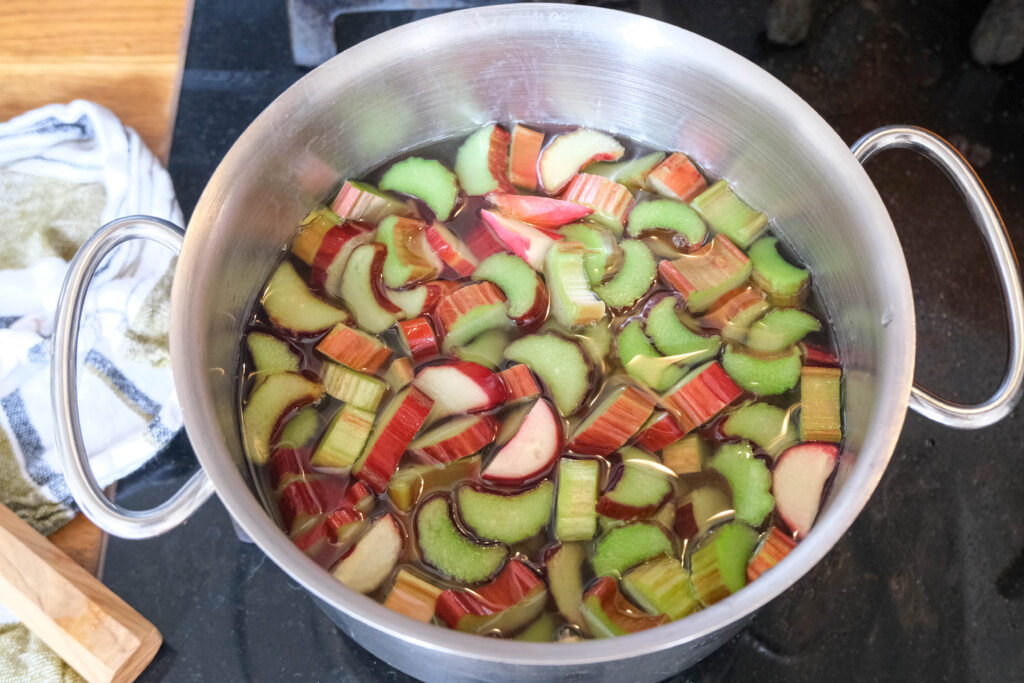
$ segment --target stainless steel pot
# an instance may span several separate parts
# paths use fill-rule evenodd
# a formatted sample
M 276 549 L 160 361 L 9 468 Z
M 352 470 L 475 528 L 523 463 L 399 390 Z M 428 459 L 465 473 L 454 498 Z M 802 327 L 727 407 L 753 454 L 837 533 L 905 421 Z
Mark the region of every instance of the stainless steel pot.
M 1022 381 L 1022 297 L 1018 266 L 997 212 L 968 164 L 940 138 L 918 128 L 895 127 L 873 131 L 850 149 L 810 107 L 767 73 L 721 46 L 664 23 L 610 10 L 555 4 L 521 4 L 466 10 L 424 20 L 379 35 L 334 58 L 296 83 L 261 114 L 232 147 L 206 188 L 187 230 L 137 216 L 106 225 L 79 253 L 70 269 L 57 321 L 53 370 L 54 410 L 68 483 L 84 512 L 101 527 L 120 537 L 139 538 L 159 534 L 186 519 L 214 490 L 245 532 L 283 569 L 311 592 L 343 631 L 386 662 L 425 680 L 657 680 L 684 669 L 715 649 L 746 623 L 754 611 L 798 580 L 835 544 L 869 499 L 893 451 L 908 406 L 937 421 L 958 428 L 983 427 L 1006 416 L 1020 396 Z M 838 480 L 813 533 L 783 562 L 738 594 L 679 622 L 626 637 L 573 644 L 533 644 L 486 639 L 414 622 L 343 586 L 296 549 L 259 504 L 242 458 L 235 379 L 241 334 L 255 298 L 301 218 L 347 176 L 358 175 L 389 156 L 429 140 L 462 134 L 493 120 L 582 124 L 692 156 L 711 173 L 734 181 L 742 196 L 774 218 L 776 231 L 813 271 L 830 317 L 846 372 L 846 450 Z M 203 469 L 175 496 L 154 511 L 128 512 L 103 497 L 85 463 L 75 399 L 77 327 L 85 287 L 103 255 L 119 242 L 135 238 L 155 239 L 180 252 L 172 294 L 171 347 L 175 380 L 187 430 Z M 992 254 L 1005 296 L 1011 336 L 1008 372 L 995 396 L 979 406 L 955 406 L 912 385 L 915 344 L 914 308 L 907 270 L 891 220 L 861 164 L 890 146 L 916 149 L 940 166 L 963 195 Z

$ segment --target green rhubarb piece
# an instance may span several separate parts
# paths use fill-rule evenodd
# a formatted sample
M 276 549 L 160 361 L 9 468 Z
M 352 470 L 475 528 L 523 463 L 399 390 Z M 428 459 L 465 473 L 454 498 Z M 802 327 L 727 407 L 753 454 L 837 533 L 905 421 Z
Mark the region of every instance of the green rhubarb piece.
M 584 269 L 584 253 L 577 243 L 555 243 L 548 251 L 545 263 L 544 272 L 549 294 L 551 315 L 562 327 L 571 328 L 589 325 L 603 318 L 605 313 L 605 306 L 590 288 L 589 281 Z
M 380 245 L 369 243 L 360 246 L 353 250 L 343 272 L 339 294 L 349 307 L 359 327 L 372 334 L 379 334 L 394 324 L 397 317 L 378 304 L 373 291 L 374 279 L 380 275 L 373 272 L 373 265 L 377 257 L 378 249 L 384 249 Z
M 755 527 L 759 526 L 774 508 L 775 504 L 774 498 L 770 492 L 772 480 L 771 474 L 763 460 L 754 457 L 749 442 L 744 441 L 738 444 L 724 444 L 709 463 L 709 467 L 717 471 L 725 477 L 731 489 L 736 519 Z
M 395 245 L 395 227 L 399 220 L 399 216 L 389 216 L 380 222 L 376 235 L 376 241 L 384 245 L 388 250 L 383 264 L 382 273 L 384 282 L 387 287 L 395 289 L 401 288 L 412 278 L 415 266 L 402 261 L 399 255 L 401 250 Z
M 497 124 L 490 124 L 476 131 L 465 139 L 457 151 L 454 169 L 460 185 L 468 195 L 481 196 L 499 189 L 499 183 L 492 175 L 490 165 L 490 151 L 491 139 Z
M 306 282 L 296 271 L 290 261 L 284 261 L 276 269 L 267 284 L 261 296 L 261 303 L 272 323 L 276 326 L 287 331 L 301 335 L 318 334 L 349 318 L 349 314 L 345 310 L 319 298 L 311 292 Z
M 319 426 L 319 419 L 317 411 L 310 407 L 301 410 L 288 420 L 277 445 L 282 448 L 297 449 L 305 445 L 314 437 Z
M 666 615 L 651 616 L 646 614 L 631 604 L 619 591 L 617 582 L 609 577 L 604 577 L 593 584 L 584 596 L 582 613 L 593 636 L 597 638 L 615 637 L 656 627 L 668 622 L 670 618 Z
M 782 394 L 794 387 L 800 378 L 801 362 L 801 353 L 798 347 L 793 347 L 790 352 L 783 356 L 775 358 L 762 358 L 744 353 L 732 345 L 727 345 L 721 363 L 727 374 L 742 388 L 760 396 Z
M 607 576 L 618 578 L 627 570 L 651 558 L 661 555 L 671 555 L 673 551 L 672 541 L 661 527 L 655 524 L 638 522 L 613 528 L 597 542 L 591 561 L 596 575 L 600 577 Z
M 681 322 L 676 312 L 676 299 L 671 296 L 666 296 L 649 310 L 646 320 L 645 329 L 657 350 L 666 355 L 686 357 L 678 361 L 687 365 L 699 363 L 717 356 L 722 340 L 716 335 L 706 337 L 696 334 Z
M 507 300 L 507 313 L 509 318 L 520 318 L 532 311 L 538 294 L 538 287 L 544 288 L 536 272 L 520 257 L 512 254 L 501 252 L 489 256 L 476 267 L 471 276 L 474 281 L 490 281 L 501 289 Z
M 667 230 L 681 235 L 689 245 L 700 245 L 704 241 L 707 229 L 699 214 L 685 203 L 669 199 L 655 199 L 638 203 L 631 210 L 627 227 L 628 234 L 636 237 L 649 230 Z
M 709 187 L 691 201 L 691 206 L 700 214 L 715 233 L 724 234 L 738 246 L 744 249 L 753 243 L 767 228 L 767 216 L 751 208 L 736 195 L 725 180 L 720 180 Z
M 537 486 L 522 493 L 512 495 L 480 491 L 470 486 L 461 486 L 456 495 L 461 518 L 469 529 L 479 537 L 514 544 L 537 535 L 550 521 L 554 487 L 550 481 L 544 481 Z
M 580 406 L 589 388 L 589 370 L 584 353 L 578 344 L 554 333 L 546 333 L 525 336 L 509 344 L 505 349 L 505 359 L 526 364 L 544 383 L 552 395 L 559 412 L 563 417 L 574 413 Z
M 330 396 L 355 407 L 370 411 L 375 411 L 388 386 L 384 381 L 370 375 L 358 372 L 340 364 L 325 360 L 321 368 L 321 377 L 325 390 Z
M 623 577 L 621 584 L 626 596 L 650 614 L 666 614 L 673 620 L 680 619 L 700 608 L 689 574 L 677 559 L 665 556 L 660 556 L 628 571 Z
M 807 334 L 821 330 L 821 323 L 813 316 L 798 309 L 777 309 L 769 312 L 762 318 L 750 326 L 745 344 L 750 349 L 764 353 L 778 353 L 797 343 Z
M 510 328 L 512 324 L 506 313 L 506 305 L 503 301 L 491 304 L 479 305 L 458 317 L 446 332 L 442 346 L 446 354 L 455 347 L 464 346 L 484 333 L 492 330 Z
M 589 630 L 582 613 L 583 585 L 582 565 L 587 554 L 583 543 L 562 542 L 545 557 L 545 569 L 552 597 L 559 612 L 569 623 L 582 630 L 586 636 Z
M 597 460 L 568 458 L 559 459 L 556 509 L 555 516 L 555 538 L 561 541 L 589 541 L 597 531 L 596 507 L 600 474 L 600 465 Z
M 599 321 L 598 323 L 575 331 L 577 337 L 582 345 L 591 357 L 595 365 L 600 366 L 611 350 L 612 337 L 610 325 L 605 321 Z
M 428 296 L 428 287 L 422 285 L 413 288 L 404 290 L 392 289 L 387 289 L 387 297 L 390 301 L 401 309 L 402 313 L 406 319 L 412 319 L 421 316 Z
M 457 529 L 452 519 L 448 495 L 440 495 L 430 499 L 421 505 L 416 516 L 416 534 L 423 560 L 446 576 L 465 583 L 475 583 L 483 581 L 494 575 L 506 561 L 509 553 L 507 546 L 499 544 L 482 544 L 469 539 Z
M 475 478 L 479 475 L 481 459 L 479 454 L 454 461 L 445 465 L 428 464 L 403 466 L 392 476 L 387 489 L 388 498 L 395 507 L 404 512 L 410 511 L 418 500 L 436 490 L 449 488 L 461 481 Z
M 426 203 L 440 221 L 445 221 L 449 219 L 457 201 L 459 189 L 456 176 L 437 160 L 410 157 L 392 165 L 380 180 L 379 188 L 417 197 Z
M 585 250 L 583 263 L 590 285 L 599 285 L 604 281 L 609 272 L 619 267 L 621 263 L 621 253 L 613 235 L 604 227 L 586 223 L 574 223 L 561 228 L 561 232 L 567 240 L 582 244 Z
M 637 158 L 618 162 L 598 162 L 590 164 L 583 169 L 584 173 L 605 177 L 627 187 L 635 192 L 644 186 L 648 173 L 665 158 L 666 154 L 662 152 L 654 152 Z
M 662 463 L 670 470 L 678 475 L 700 472 L 709 454 L 709 444 L 696 432 L 692 432 L 677 441 L 664 447 L 661 451 Z
M 726 238 L 714 238 L 708 247 L 701 249 L 698 253 L 684 255 L 671 261 L 662 262 L 659 267 L 659 271 L 666 282 L 685 296 L 688 310 L 692 313 L 701 313 L 707 310 L 724 294 L 743 285 L 749 278 L 752 268 L 749 258 Z
M 721 527 L 707 542 L 694 552 L 691 558 L 691 578 L 702 603 L 709 606 L 746 586 L 746 572 L 748 561 L 758 541 L 758 535 L 753 529 L 739 522 L 732 522 Z
M 452 352 L 457 358 L 477 363 L 495 371 L 504 360 L 503 352 L 509 341 L 508 333 L 502 329 L 492 329 L 480 335 L 464 346 L 452 348 Z
M 533 622 L 529 625 L 517 636 L 513 639 L 520 641 L 531 642 L 552 642 L 556 640 L 556 631 L 557 625 L 551 613 L 545 612 Z
M 253 463 L 259 465 L 266 463 L 276 443 L 275 436 L 275 427 L 293 411 L 320 400 L 324 391 L 323 386 L 318 382 L 311 381 L 301 374 L 288 372 L 281 372 L 269 375 L 253 389 L 242 412 L 242 424 L 246 445 L 246 454 Z
M 655 349 L 643 331 L 639 321 L 633 320 L 622 329 L 618 337 L 618 351 L 619 359 L 625 369 L 633 378 L 656 391 L 664 391 L 682 379 L 685 374 L 684 370 L 665 360 Z
M 614 486 L 604 494 L 599 502 L 599 508 L 604 515 L 615 518 L 643 517 L 655 512 L 659 504 L 668 497 L 673 488 L 670 474 L 656 457 L 638 448 L 626 446 L 618 450 L 622 457 L 622 474 Z M 635 514 L 622 514 L 630 512 Z
M 748 255 L 753 265 L 753 280 L 774 299 L 789 300 L 799 294 L 808 281 L 810 275 L 808 271 L 793 265 L 786 261 L 778 251 L 776 238 L 768 236 L 760 239 L 749 248 Z
M 246 342 L 252 357 L 256 373 L 263 375 L 279 372 L 299 372 L 299 357 L 287 342 L 273 335 L 264 332 L 252 331 L 246 337 Z
M 657 268 L 654 258 L 650 250 L 641 240 L 624 239 L 619 246 L 623 253 L 623 262 L 620 271 L 607 283 L 594 287 L 594 292 L 610 306 L 619 309 L 631 306 L 649 290 L 655 279 Z
M 754 442 L 773 458 L 798 441 L 795 421 L 790 418 L 792 412 L 766 403 L 751 403 L 736 410 L 722 423 L 721 430 L 726 436 L 735 437 Z
M 822 441 L 836 443 L 842 440 L 841 409 L 841 370 L 836 368 L 803 367 L 801 375 L 800 441 Z
M 312 466 L 343 470 L 350 469 L 361 453 L 371 431 L 375 417 L 374 413 L 345 404 L 338 412 L 329 424 L 321 441 L 313 455 L 311 461 Z

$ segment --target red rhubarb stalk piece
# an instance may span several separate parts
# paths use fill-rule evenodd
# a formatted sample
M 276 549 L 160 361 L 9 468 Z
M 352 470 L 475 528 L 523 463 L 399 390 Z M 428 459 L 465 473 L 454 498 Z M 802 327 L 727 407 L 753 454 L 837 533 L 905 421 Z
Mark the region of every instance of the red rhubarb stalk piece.
M 340 296 L 341 278 L 350 255 L 355 248 L 371 241 L 374 237 L 373 225 L 355 221 L 347 221 L 341 224 L 333 226 L 325 235 L 321 241 L 311 264 L 310 284 L 315 291 L 328 293 L 334 296 Z
M 310 449 L 306 448 L 299 449 L 283 448 L 277 448 L 270 458 L 267 465 L 268 476 L 272 485 L 279 491 L 297 479 L 310 472 Z
M 656 193 L 663 196 L 689 202 L 707 187 L 706 180 L 686 155 L 674 152 L 649 173 L 646 180 L 647 186 Z
M 351 506 L 360 512 L 367 513 L 372 509 L 374 501 L 373 493 L 364 483 L 357 481 L 350 481 L 350 486 L 346 489 L 345 496 L 346 504 Z
M 326 517 L 325 521 L 325 525 L 329 535 L 331 543 L 338 544 L 351 540 L 346 530 L 351 529 L 351 525 L 355 524 L 363 520 L 365 517 L 363 513 L 351 507 L 346 506 L 337 509 Z
M 500 424 L 497 419 L 489 416 L 467 416 L 455 418 L 425 433 L 409 444 L 409 452 L 422 461 L 445 464 L 476 453 L 495 440 Z
M 660 400 L 660 405 L 672 415 L 685 434 L 708 421 L 743 394 L 743 390 L 735 384 L 717 361 L 712 361 L 694 370 L 666 393 Z
M 412 320 L 400 321 L 398 325 L 400 337 L 404 345 L 408 350 L 414 363 L 419 363 L 435 357 L 440 353 L 438 342 L 432 325 L 426 317 L 420 317 Z
M 745 283 L 752 269 L 749 259 L 733 242 L 720 233 L 703 248 L 691 254 L 687 254 L 671 261 L 663 261 L 659 264 L 658 273 L 662 280 L 685 297 L 690 311 L 698 313 L 707 310 L 721 295 Z
M 836 355 L 830 351 L 822 347 L 812 343 L 803 342 L 802 345 L 804 349 L 804 365 L 819 367 L 839 368 L 840 364 Z
M 540 398 L 529 411 L 515 435 L 495 455 L 481 474 L 481 478 L 488 482 L 501 485 L 520 485 L 530 483 L 548 472 L 556 461 L 561 450 L 562 438 L 562 425 L 558 417 L 546 400 Z
M 592 408 L 590 414 L 582 421 L 566 447 L 575 453 L 606 456 L 616 450 L 641 428 L 650 416 L 655 404 L 654 400 L 631 385 L 623 385 L 613 389 Z
M 507 403 L 514 404 L 534 399 L 540 396 L 541 390 L 529 367 L 524 364 L 515 364 L 497 374 L 505 385 L 508 393 Z
M 664 411 L 656 411 L 641 430 L 634 441 L 635 445 L 652 452 L 657 452 L 682 438 L 685 434 L 670 414 Z
M 606 133 L 583 128 L 579 128 L 573 131 L 557 135 L 543 151 L 538 164 L 539 176 L 544 189 L 549 194 L 558 194 L 580 170 L 590 163 L 597 161 L 615 161 L 623 155 L 625 150 L 615 139 Z
M 621 234 L 630 208 L 634 198 L 628 188 L 605 177 L 584 173 L 580 173 L 572 179 L 561 196 L 564 200 L 579 204 L 594 210 L 591 219 L 603 224 L 615 231 L 617 234 Z
M 512 129 L 508 165 L 508 178 L 514 186 L 530 191 L 536 191 L 538 182 L 537 171 L 538 162 L 544 138 L 544 133 L 526 127 L 517 123 Z
M 498 303 L 504 303 L 506 300 L 499 287 L 489 282 L 481 282 L 481 283 L 462 286 L 441 300 L 436 310 L 436 317 L 440 323 L 441 329 L 447 332 L 460 317 L 478 307 Z
M 402 201 L 359 181 L 346 181 L 340 190 L 332 205 L 333 211 L 343 219 L 366 221 L 370 223 L 377 224 L 389 215 L 407 215 L 411 212 Z
M 534 572 L 521 561 L 511 560 L 493 581 L 477 588 L 466 590 L 446 590 L 437 598 L 436 615 L 451 628 L 462 631 L 475 632 L 502 626 L 510 627 L 512 624 L 502 624 L 501 613 L 525 602 L 538 602 L 531 611 L 542 611 L 543 603 L 536 599 L 542 593 L 546 593 L 546 585 Z M 517 615 L 515 626 L 523 626 L 538 615 Z
M 504 216 L 547 230 L 556 230 L 565 225 L 584 219 L 592 213 L 593 209 L 571 202 L 553 198 L 525 195 L 492 193 L 486 199 Z
M 316 348 L 318 352 L 339 363 L 359 372 L 374 373 L 391 358 L 392 353 L 388 346 L 377 337 L 353 328 L 343 323 L 339 323 L 319 342 Z
M 591 628 L 596 633 L 606 636 L 634 633 L 665 624 L 671 619 L 666 615 L 648 615 L 628 602 L 619 590 L 616 580 L 611 577 L 602 577 L 584 593 L 584 610 Z
M 765 572 L 777 565 L 796 545 L 796 541 L 790 536 L 777 527 L 773 527 L 758 551 L 750 561 L 747 568 L 747 576 L 748 582 L 753 581 Z
M 505 386 L 494 372 L 483 366 L 469 361 L 453 361 L 426 367 L 418 373 L 414 385 L 433 400 L 432 420 L 455 414 L 477 412 L 490 410 L 504 403 L 507 395 Z
M 807 442 L 789 448 L 779 456 L 772 471 L 772 491 L 774 495 L 778 514 L 798 538 L 803 538 L 810 532 L 818 513 L 825 485 L 835 469 L 839 454 L 838 445 L 833 443 Z
M 331 228 L 343 222 L 336 214 L 326 207 L 321 207 L 310 212 L 300 224 L 300 231 L 293 241 L 291 250 L 294 255 L 307 265 L 311 267 L 324 237 Z
M 429 414 L 434 401 L 415 386 L 411 386 L 393 398 L 387 409 L 379 416 L 373 433 L 362 454 L 352 467 L 352 474 L 378 493 L 382 493 L 394 472 L 403 453 Z
M 485 226 L 478 226 L 478 231 L 482 227 L 489 228 L 499 241 L 504 245 L 504 249 L 522 258 L 535 270 L 542 270 L 547 253 L 553 243 L 563 237 L 559 234 L 550 232 L 485 209 L 480 211 L 480 218 Z
M 469 277 L 479 262 L 470 249 L 444 225 L 437 221 L 427 226 L 425 233 L 427 244 L 441 260 L 461 277 Z

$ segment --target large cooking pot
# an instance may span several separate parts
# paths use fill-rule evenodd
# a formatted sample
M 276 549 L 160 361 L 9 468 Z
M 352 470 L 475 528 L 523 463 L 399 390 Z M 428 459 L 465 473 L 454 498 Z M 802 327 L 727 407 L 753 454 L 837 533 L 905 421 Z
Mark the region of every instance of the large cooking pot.
M 54 407 L 65 471 L 78 504 L 97 525 L 120 537 L 139 538 L 159 534 L 184 520 L 215 490 L 235 520 L 265 553 L 312 594 L 343 631 L 380 658 L 422 680 L 533 680 L 646 681 L 661 679 L 697 662 L 741 628 L 756 610 L 802 577 L 841 537 L 867 502 L 891 456 L 908 406 L 943 424 L 961 428 L 983 427 L 1007 415 L 1020 396 L 1022 380 L 1022 296 L 1017 264 L 996 210 L 968 164 L 940 138 L 918 128 L 894 127 L 872 132 L 850 149 L 808 105 L 766 72 L 721 46 L 673 26 L 621 12 L 560 4 L 520 4 L 466 10 L 419 21 L 374 37 L 341 54 L 298 81 L 262 113 L 231 148 L 200 198 L 188 230 L 136 216 L 107 225 L 79 252 L 70 269 L 57 321 L 53 369 Z M 358 176 L 384 159 L 429 140 L 461 135 L 494 120 L 583 124 L 663 149 L 684 151 L 712 174 L 730 179 L 745 199 L 774 218 L 776 232 L 812 270 L 829 316 L 845 371 L 846 442 L 839 475 L 813 532 L 779 565 L 736 595 L 680 621 L 634 635 L 575 644 L 535 644 L 486 639 L 412 621 L 343 586 L 296 548 L 262 507 L 244 461 L 238 411 L 239 342 L 256 297 L 302 217 L 348 176 Z M 153 511 L 129 512 L 106 500 L 86 466 L 75 399 L 77 326 L 85 287 L 103 255 L 124 239 L 151 238 L 180 251 L 172 293 L 170 342 L 175 381 L 187 431 L 202 468 L 178 494 Z M 907 269 L 891 220 L 861 163 L 890 146 L 915 149 L 939 165 L 963 194 L 992 254 L 1006 300 L 1011 337 L 1009 369 L 996 395 L 979 406 L 956 406 L 912 386 L 915 351 L 914 307 Z

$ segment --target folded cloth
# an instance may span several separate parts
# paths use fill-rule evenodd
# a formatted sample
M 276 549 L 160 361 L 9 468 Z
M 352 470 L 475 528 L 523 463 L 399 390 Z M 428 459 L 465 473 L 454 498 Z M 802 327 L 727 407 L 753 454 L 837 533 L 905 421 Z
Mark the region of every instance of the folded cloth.
M 68 263 L 80 245 L 104 223 L 124 215 L 149 214 L 181 225 L 182 219 L 169 175 L 132 129 L 125 127 L 112 112 L 94 103 L 77 100 L 68 104 L 44 106 L 0 125 L 0 309 L 0 500 L 44 535 L 54 531 L 71 519 L 76 512 L 56 453 L 49 392 L 51 341 L 56 305 Z M 83 434 L 93 471 L 103 487 L 137 469 L 171 440 L 182 424 L 167 354 L 167 314 L 173 255 L 155 243 L 136 240 L 121 245 L 103 262 L 92 282 L 83 313 L 79 345 L 79 404 Z M 4 668 L 5 627 L 0 627 L 0 679 L 7 680 L 18 672 Z M 0 624 L 13 620 L 0 606 Z

